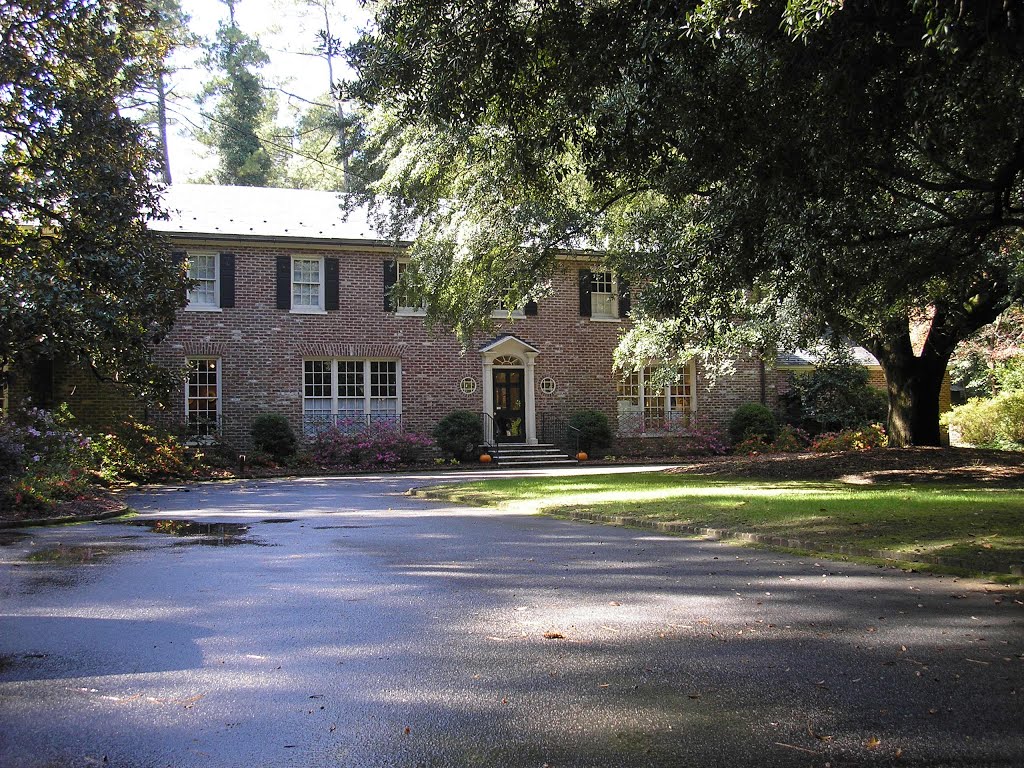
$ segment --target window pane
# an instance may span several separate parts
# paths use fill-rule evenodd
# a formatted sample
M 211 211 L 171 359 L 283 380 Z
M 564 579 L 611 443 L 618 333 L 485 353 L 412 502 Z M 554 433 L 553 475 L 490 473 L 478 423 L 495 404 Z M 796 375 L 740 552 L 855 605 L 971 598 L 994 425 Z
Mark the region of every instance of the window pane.
M 219 427 L 219 368 L 217 360 L 205 359 L 192 359 L 187 361 L 188 373 L 186 384 L 186 402 L 185 407 L 186 423 L 189 433 L 195 435 L 208 435 L 216 433 Z
M 189 302 L 194 305 L 215 306 L 217 302 L 216 292 L 217 258 L 216 254 L 191 254 L 189 258 L 189 278 L 197 282 L 189 291 Z
M 297 259 L 293 260 L 293 307 L 320 308 L 320 261 L 316 259 Z

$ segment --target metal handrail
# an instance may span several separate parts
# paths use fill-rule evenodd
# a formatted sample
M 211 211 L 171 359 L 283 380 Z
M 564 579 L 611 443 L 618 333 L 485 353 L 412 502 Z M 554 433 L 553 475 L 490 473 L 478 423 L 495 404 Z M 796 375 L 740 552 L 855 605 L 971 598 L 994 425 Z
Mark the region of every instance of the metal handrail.
M 480 412 L 482 432 L 481 437 L 482 443 L 487 449 L 496 464 L 500 459 L 500 455 L 499 432 L 493 416 L 485 412 Z M 490 439 L 487 438 L 490 434 Z
M 539 432 L 542 442 L 551 443 L 569 452 L 571 446 L 571 456 L 579 455 L 582 435 L 581 430 L 573 426 L 563 419 L 548 413 L 541 413 L 539 421 Z

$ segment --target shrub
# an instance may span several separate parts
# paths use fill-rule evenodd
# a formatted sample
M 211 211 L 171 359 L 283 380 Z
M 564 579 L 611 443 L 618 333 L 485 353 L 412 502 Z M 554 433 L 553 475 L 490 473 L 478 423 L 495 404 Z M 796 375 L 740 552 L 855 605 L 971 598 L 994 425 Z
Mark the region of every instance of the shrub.
M 860 429 L 850 429 L 819 435 L 811 444 L 811 450 L 818 452 L 842 452 L 866 450 L 887 447 L 888 439 L 884 427 L 880 424 L 873 424 Z
M 430 437 L 414 433 L 405 433 L 389 423 L 377 423 L 343 422 L 337 426 L 333 426 L 317 434 L 313 441 L 312 458 L 315 463 L 324 467 L 389 468 L 419 463 L 426 448 L 434 444 Z
M 459 460 L 464 461 L 470 460 L 478 455 L 480 445 L 483 439 L 483 434 L 480 415 L 464 410 L 457 410 L 446 415 L 435 427 L 432 433 L 439 448 L 445 453 Z
M 278 461 L 284 461 L 295 454 L 297 443 L 295 435 L 286 417 L 282 415 L 269 413 L 256 416 L 251 429 L 251 434 L 255 448 L 260 451 L 265 452 Z
M 777 432 L 777 422 L 774 413 L 767 407 L 759 403 L 747 403 L 737 408 L 730 421 L 728 429 L 732 443 L 737 444 L 749 438 L 756 436 L 762 437 L 764 442 L 770 442 L 774 439 Z
M 19 420 L 5 417 L 0 428 L 0 475 L 5 478 L 0 490 L 0 505 L 25 513 L 46 510 L 60 500 L 77 498 L 87 492 L 90 484 L 90 440 L 73 427 L 74 418 L 65 404 L 53 411 L 31 409 L 19 414 Z
M 805 450 L 810 442 L 808 435 L 803 430 L 787 425 L 782 425 L 778 430 L 777 437 L 769 443 L 762 435 L 751 435 L 734 445 L 733 449 L 735 453 L 752 455 L 758 453 L 793 453 Z
M 884 421 L 887 415 L 888 405 L 887 395 L 869 384 L 869 373 L 866 368 L 842 356 L 825 355 L 813 371 L 793 377 L 793 391 L 789 399 L 788 417 L 812 433 L 853 429 Z
M 581 450 L 588 452 L 595 452 L 603 450 L 610 444 L 612 436 L 611 430 L 607 416 L 602 412 L 594 410 L 584 410 L 574 413 L 568 420 L 569 425 L 581 431 L 579 437 Z
M 943 415 L 943 423 L 948 427 L 959 429 L 961 440 L 974 446 L 1020 450 L 1024 443 L 1024 391 L 1012 391 L 990 398 L 975 398 Z
M 167 431 L 143 423 L 130 417 L 108 433 L 94 436 L 91 443 L 94 460 L 99 475 L 107 482 L 128 481 L 146 482 L 163 480 L 192 478 L 196 475 L 201 455 L 191 448 L 182 444 L 176 436 Z

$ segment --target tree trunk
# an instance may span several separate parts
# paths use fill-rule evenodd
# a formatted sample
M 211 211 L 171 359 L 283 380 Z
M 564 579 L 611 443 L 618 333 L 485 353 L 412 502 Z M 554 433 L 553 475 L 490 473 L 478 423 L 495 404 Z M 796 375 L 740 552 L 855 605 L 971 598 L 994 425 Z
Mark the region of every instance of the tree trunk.
M 166 104 L 166 87 L 164 79 L 164 73 L 161 69 L 157 77 L 157 101 L 159 138 L 161 151 L 162 177 L 163 184 L 172 184 L 169 156 L 167 123 Z
M 954 344 L 926 343 L 921 355 L 915 355 L 909 331 L 902 329 L 898 332 L 892 332 L 869 346 L 882 367 L 886 380 L 889 403 L 887 431 L 891 445 L 895 447 L 920 446 L 938 446 L 942 444 L 939 420 L 940 412 L 940 395 L 948 361 Z

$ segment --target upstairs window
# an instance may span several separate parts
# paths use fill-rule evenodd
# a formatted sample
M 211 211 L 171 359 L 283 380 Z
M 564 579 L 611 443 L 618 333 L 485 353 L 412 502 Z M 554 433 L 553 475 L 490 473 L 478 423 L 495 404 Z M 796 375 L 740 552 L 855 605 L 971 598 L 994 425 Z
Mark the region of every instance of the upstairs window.
M 425 314 L 426 310 L 426 303 L 425 299 L 419 298 L 414 298 L 411 291 L 406 290 L 399 293 L 397 297 L 397 310 L 399 313 L 412 314 Z M 409 262 L 400 260 L 397 263 L 397 281 L 399 285 L 403 285 L 409 271 Z
M 320 310 L 324 308 L 323 297 L 323 284 L 320 259 L 298 258 L 292 258 L 292 294 L 291 309 L 296 310 Z
M 589 269 L 580 269 L 579 274 L 580 315 L 599 320 L 615 320 L 628 316 L 630 308 L 630 296 L 627 284 L 611 271 L 593 271 Z
M 188 253 L 188 276 L 194 283 L 188 294 L 189 303 L 188 309 L 207 309 L 219 307 L 219 259 L 217 253 L 198 252 Z

